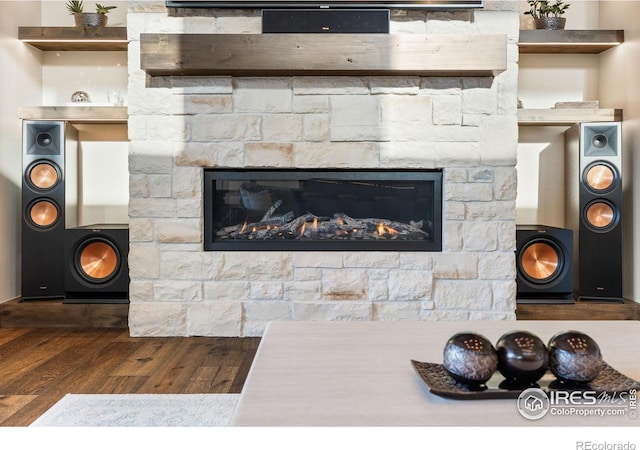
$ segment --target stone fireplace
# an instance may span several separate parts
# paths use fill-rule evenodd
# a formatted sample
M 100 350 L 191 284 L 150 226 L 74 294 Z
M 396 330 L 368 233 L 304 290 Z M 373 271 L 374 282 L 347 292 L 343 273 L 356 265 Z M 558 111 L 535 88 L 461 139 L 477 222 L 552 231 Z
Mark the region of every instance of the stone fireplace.
M 518 1 L 486 1 L 484 10 L 447 12 L 408 11 L 392 13 L 391 33 L 404 34 L 506 34 L 508 43 L 507 70 L 494 77 L 479 76 L 265 76 L 149 75 L 140 67 L 140 33 L 260 33 L 259 11 L 189 11 L 179 16 L 169 13 L 162 1 L 130 1 L 128 17 L 129 38 L 130 236 L 130 333 L 135 336 L 259 336 L 271 320 L 499 320 L 515 318 L 515 221 L 517 122 L 516 118 Z M 402 172 L 441 173 L 441 249 L 388 248 L 348 249 L 304 248 L 206 249 L 204 194 L 208 172 L 232 171 L 308 173 L 351 171 L 388 174 L 390 179 Z M 421 217 L 398 220 L 416 224 Z

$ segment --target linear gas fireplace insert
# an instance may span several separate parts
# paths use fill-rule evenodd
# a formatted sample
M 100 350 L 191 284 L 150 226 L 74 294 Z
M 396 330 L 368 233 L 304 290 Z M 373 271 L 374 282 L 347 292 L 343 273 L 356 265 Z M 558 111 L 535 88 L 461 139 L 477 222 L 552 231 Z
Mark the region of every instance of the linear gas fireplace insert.
M 332 170 L 315 171 L 295 170 L 222 170 L 204 169 L 204 249 L 225 251 L 262 250 L 371 251 L 442 251 L 442 170 L 408 171 Z

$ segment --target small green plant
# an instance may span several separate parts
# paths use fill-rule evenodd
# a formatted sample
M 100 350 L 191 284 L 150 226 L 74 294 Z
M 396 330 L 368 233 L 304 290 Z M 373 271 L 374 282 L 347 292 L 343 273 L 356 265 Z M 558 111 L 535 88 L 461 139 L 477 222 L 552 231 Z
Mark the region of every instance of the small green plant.
M 114 9 L 117 7 L 115 6 L 104 6 L 100 4 L 96 3 L 96 12 L 99 14 L 106 14 L 110 12 L 110 10 Z
M 68 12 L 73 15 L 73 14 L 82 13 L 84 8 L 83 1 L 81 0 L 68 0 L 68 1 L 66 5 Z
M 66 6 L 70 14 L 76 14 L 83 13 L 84 9 L 83 0 L 68 0 Z M 106 6 L 96 3 L 96 14 L 108 14 L 111 10 L 116 8 L 116 6 Z
M 527 15 L 531 15 L 534 19 L 538 19 L 548 17 L 561 17 L 571 5 L 565 3 L 561 0 L 556 0 L 553 4 L 548 0 L 527 0 L 531 9 L 523 14 Z

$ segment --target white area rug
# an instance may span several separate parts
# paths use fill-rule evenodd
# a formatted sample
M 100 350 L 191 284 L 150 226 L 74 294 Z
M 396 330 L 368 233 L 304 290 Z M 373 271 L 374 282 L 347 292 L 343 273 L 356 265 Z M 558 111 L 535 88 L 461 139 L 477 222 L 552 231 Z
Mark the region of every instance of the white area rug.
M 30 425 L 34 427 L 217 427 L 229 425 L 239 398 L 239 394 L 113 394 L 107 395 L 81 394 L 68 394 Z

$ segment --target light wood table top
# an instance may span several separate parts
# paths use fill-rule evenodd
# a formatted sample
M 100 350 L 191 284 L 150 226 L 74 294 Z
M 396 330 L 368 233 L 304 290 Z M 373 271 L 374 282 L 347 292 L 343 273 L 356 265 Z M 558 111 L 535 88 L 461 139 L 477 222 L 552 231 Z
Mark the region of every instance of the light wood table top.
M 501 335 L 509 331 L 524 330 L 537 334 L 545 343 L 557 332 L 567 330 L 581 331 L 591 336 L 599 344 L 604 360 L 622 374 L 640 381 L 640 322 L 634 321 L 427 321 L 423 322 L 272 322 L 267 327 L 243 390 L 233 422 L 234 426 L 621 426 L 640 426 L 640 419 L 630 419 L 630 414 L 614 417 L 559 416 L 548 414 L 538 421 L 525 418 L 518 412 L 516 399 L 458 400 L 440 397 L 431 393 L 414 370 L 410 361 L 442 363 L 442 351 L 448 339 L 457 332 L 469 331 L 481 333 L 495 344 Z

